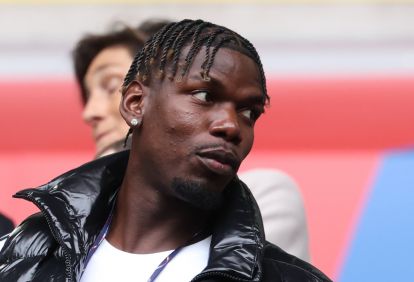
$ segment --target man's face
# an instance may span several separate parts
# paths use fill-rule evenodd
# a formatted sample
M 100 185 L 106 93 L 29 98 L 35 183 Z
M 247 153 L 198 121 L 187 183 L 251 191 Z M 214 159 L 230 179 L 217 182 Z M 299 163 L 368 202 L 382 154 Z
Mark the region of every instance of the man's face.
M 150 83 L 150 87 L 146 88 L 149 93 L 144 99 L 143 120 L 134 148 L 139 156 L 141 162 L 145 164 L 142 168 L 150 178 L 154 187 L 170 187 L 169 193 L 197 206 L 209 209 L 215 207 L 225 186 L 233 179 L 242 161 L 250 151 L 253 141 L 255 120 L 263 111 L 263 95 L 258 68 L 252 59 L 236 51 L 222 48 L 218 51 L 209 75 L 210 81 L 203 80 L 201 74 L 201 65 L 204 59 L 205 50 L 201 49 L 188 73 L 181 82 L 177 82 L 168 77 L 160 81 L 156 79 Z
M 108 154 L 107 147 L 124 138 L 129 128 L 118 111 L 121 98 L 119 91 L 120 87 L 132 61 L 132 58 L 127 48 L 122 46 L 112 46 L 104 49 L 97 55 L 91 63 L 85 76 L 84 82 L 87 92 L 87 101 L 83 113 L 83 120 L 92 128 L 93 137 L 95 142 L 97 155 Z

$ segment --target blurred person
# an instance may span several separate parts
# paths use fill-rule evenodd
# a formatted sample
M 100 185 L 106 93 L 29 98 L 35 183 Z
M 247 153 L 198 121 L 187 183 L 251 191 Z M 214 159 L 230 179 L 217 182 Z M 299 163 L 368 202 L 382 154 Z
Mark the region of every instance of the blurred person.
M 4 215 L 0 213 L 0 237 L 1 237 L 6 234 L 7 234 L 13 230 L 14 226 L 13 222 L 7 217 Z M 1 246 L 0 248 L 1 250 Z
M 114 30 L 104 35 L 88 35 L 78 43 L 74 53 L 74 61 L 76 78 L 80 87 L 82 101 L 84 105 L 83 118 L 88 125 L 92 127 L 92 132 L 95 143 L 97 156 L 114 152 L 107 149 L 113 145 L 114 141 L 123 139 L 129 128 L 119 113 L 119 106 L 121 99 L 121 95 L 119 95 L 119 88 L 137 50 L 142 48 L 148 36 L 142 31 L 125 26 L 120 29 L 117 25 Z
M 20 191 L 14 196 L 32 201 L 42 211 L 29 217 L 8 236 L 0 253 L 0 281 L 206 281 L 331 281 L 325 275 L 311 265 L 287 253 L 265 240 L 260 212 L 250 191 L 236 174 L 241 162 L 248 154 L 253 144 L 254 126 L 269 99 L 261 61 L 253 45 L 240 35 L 224 27 L 201 21 L 184 20 L 162 28 L 135 57 L 122 86 L 121 114 L 130 128 L 132 142 L 130 151 L 117 153 L 98 159 L 66 173 L 39 188 Z
M 124 147 L 124 141 L 128 128 L 119 111 L 120 97 L 119 90 L 122 83 L 122 79 L 127 72 L 136 51 L 142 48 L 144 41 L 169 22 L 165 20 L 149 20 L 144 22 L 136 29 L 128 27 L 99 35 L 89 35 L 80 40 L 73 53 L 74 64 L 77 81 L 80 87 L 82 100 L 84 104 L 83 119 L 92 129 L 94 139 L 96 146 L 96 156 L 98 157 L 129 148 L 129 146 Z M 240 179 L 249 186 L 259 205 L 264 222 L 266 238 L 286 251 L 309 262 L 310 257 L 309 253 L 307 225 L 304 206 L 298 186 L 290 177 L 281 171 L 269 169 L 256 169 L 239 174 Z

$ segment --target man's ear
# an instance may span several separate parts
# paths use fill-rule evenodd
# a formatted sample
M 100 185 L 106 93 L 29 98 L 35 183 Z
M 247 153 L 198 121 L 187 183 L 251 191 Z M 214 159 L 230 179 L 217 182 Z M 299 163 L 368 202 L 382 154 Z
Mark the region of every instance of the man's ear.
M 141 82 L 137 81 L 133 81 L 127 88 L 124 93 L 120 105 L 120 112 L 124 119 L 130 127 L 136 126 L 131 124 L 131 120 L 135 118 L 140 121 L 142 120 L 144 110 L 143 109 L 144 105 L 145 87 Z

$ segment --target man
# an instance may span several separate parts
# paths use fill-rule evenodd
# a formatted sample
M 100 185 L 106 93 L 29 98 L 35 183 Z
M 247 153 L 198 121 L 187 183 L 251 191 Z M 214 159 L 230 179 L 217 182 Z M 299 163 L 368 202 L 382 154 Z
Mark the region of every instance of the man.
M 255 49 L 246 39 L 226 28 L 201 21 L 185 20 L 165 27 L 152 38 L 135 58 L 123 84 L 120 112 L 130 127 L 132 138 L 131 151 L 118 153 L 102 158 L 71 171 L 38 188 L 18 192 L 15 197 L 28 199 L 36 204 L 42 211 L 25 220 L 8 238 L 0 254 L 0 281 L 244 281 L 331 281 L 317 269 L 265 241 L 261 217 L 253 197 L 245 185 L 237 179 L 236 172 L 252 146 L 254 124 L 261 114 L 268 99 L 261 62 Z
M 119 112 L 119 106 L 121 98 L 119 90 L 137 51 L 143 47 L 145 38 L 155 33 L 170 22 L 163 20 L 147 20 L 136 28 L 131 28 L 123 25 L 120 29 L 115 26 L 109 32 L 101 34 L 88 34 L 77 43 L 73 53 L 74 68 L 84 107 L 82 115 L 86 124 L 90 126 L 96 150 L 96 158 L 130 148 L 130 138 L 126 147 L 124 145 L 125 136 L 129 128 Z M 287 252 L 307 261 L 309 260 L 308 234 L 304 206 L 298 186 L 289 176 L 280 171 L 272 169 L 256 169 L 238 173 L 241 180 L 246 183 L 251 190 L 260 208 L 264 224 L 266 239 L 280 247 Z

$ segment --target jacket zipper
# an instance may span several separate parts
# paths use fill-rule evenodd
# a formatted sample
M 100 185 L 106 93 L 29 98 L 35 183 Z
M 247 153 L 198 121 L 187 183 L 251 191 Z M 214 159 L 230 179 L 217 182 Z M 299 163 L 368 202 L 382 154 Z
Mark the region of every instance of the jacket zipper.
M 217 271 L 212 272 L 202 273 L 201 273 L 194 277 L 190 282 L 202 281 L 198 279 L 200 279 L 204 278 L 215 277 L 219 276 L 230 279 L 234 281 L 240 281 L 247 282 L 251 280 L 248 280 L 242 279 L 232 275 Z M 259 280 L 260 282 L 260 279 Z
M 65 257 L 65 272 L 67 279 L 68 282 L 73 281 L 72 269 L 71 264 L 71 256 L 68 250 L 60 236 L 56 233 L 55 229 L 53 228 L 51 224 L 51 220 L 48 214 L 43 207 L 39 204 L 37 202 L 31 195 L 32 194 L 23 195 L 19 194 L 21 195 L 15 195 L 16 198 L 20 198 L 28 200 L 36 205 L 44 216 L 51 232 L 56 241 L 59 243 L 63 250 L 63 253 Z

